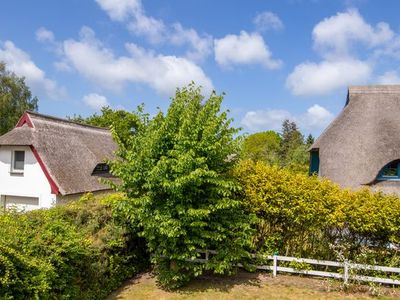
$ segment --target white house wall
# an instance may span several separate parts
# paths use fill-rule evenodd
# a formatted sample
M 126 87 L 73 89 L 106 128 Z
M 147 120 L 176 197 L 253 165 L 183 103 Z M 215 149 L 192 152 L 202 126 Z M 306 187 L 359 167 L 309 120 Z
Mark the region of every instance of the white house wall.
M 37 160 L 31 150 L 29 146 L 0 146 L 0 207 L 4 207 L 4 200 L 7 206 L 7 198 L 11 201 L 15 202 L 18 209 L 30 210 L 35 208 L 35 205 L 30 205 L 26 200 L 30 198 L 38 198 L 38 208 L 48 208 L 56 204 L 56 195 L 52 194 L 50 185 Z M 25 162 L 23 174 L 15 174 L 11 173 L 12 152 L 16 150 L 21 150 L 25 151 Z M 36 201 L 30 201 L 34 203 Z

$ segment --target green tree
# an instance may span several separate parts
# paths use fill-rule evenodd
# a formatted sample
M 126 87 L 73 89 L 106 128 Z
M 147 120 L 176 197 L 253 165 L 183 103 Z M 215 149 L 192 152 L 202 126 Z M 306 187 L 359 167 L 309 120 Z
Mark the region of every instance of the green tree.
M 25 83 L 25 79 L 17 76 L 12 72 L 6 69 L 6 65 L 2 62 L 0 62 L 0 136 L 13 128 L 16 124 L 21 116 L 26 110 L 37 111 L 38 109 L 38 101 L 37 97 L 33 97 L 29 88 Z
M 128 194 L 129 201 L 119 203 L 119 216 L 130 221 L 134 229 L 145 238 L 158 272 L 158 280 L 161 285 L 170 288 L 178 287 L 207 269 L 219 273 L 229 273 L 240 260 L 249 256 L 252 232 L 250 219 L 255 216 L 244 212 L 241 198 L 238 194 L 241 188 L 230 172 L 236 163 L 235 158 L 239 150 L 239 141 L 234 138 L 239 130 L 231 127 L 232 119 L 227 118 L 227 112 L 221 112 L 220 108 L 223 97 L 212 93 L 205 102 L 199 90 L 192 83 L 188 88 L 178 89 L 166 113 L 158 112 L 152 119 L 140 109 L 137 114 L 140 118 L 136 132 L 128 147 L 119 142 L 118 159 L 111 163 L 112 172 L 122 180 L 115 188 Z M 213 249 L 219 252 L 205 264 L 198 264 L 186 261 L 200 256 L 195 249 Z M 115 140 L 120 141 L 118 133 L 114 130 Z
M 252 134 L 248 136 L 244 139 L 241 155 L 243 159 L 251 159 L 255 161 L 262 161 L 271 164 L 279 164 L 279 158 L 281 138 L 279 134 L 274 131 L 266 131 Z
M 85 118 L 79 115 L 75 115 L 72 117 L 67 117 L 72 121 L 102 127 L 108 128 L 112 128 L 118 133 L 118 137 L 121 142 L 127 144 L 130 139 L 137 129 L 139 118 L 137 114 L 133 112 L 129 112 L 124 110 L 114 110 L 109 107 L 103 107 L 100 114 L 95 113 L 90 116 Z
M 309 134 L 307 137 L 306 141 L 306 145 L 309 147 L 313 144 L 315 140 L 313 136 L 311 135 L 313 134 Z
M 282 135 L 280 153 L 281 165 L 289 168 L 295 171 L 307 172 L 308 167 L 308 163 L 309 157 L 306 144 L 304 142 L 304 137 L 298 128 L 295 122 L 292 122 L 288 120 L 284 120 L 282 124 Z

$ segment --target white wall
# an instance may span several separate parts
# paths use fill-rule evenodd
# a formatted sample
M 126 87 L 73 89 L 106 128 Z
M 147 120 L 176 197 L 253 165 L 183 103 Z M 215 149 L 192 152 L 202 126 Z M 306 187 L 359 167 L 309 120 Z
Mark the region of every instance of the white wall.
M 51 188 L 49 183 L 39 164 L 34 155 L 28 146 L 20 146 L 16 147 L 6 146 L 0 146 L 0 195 L 3 202 L 10 195 L 9 199 L 14 198 L 10 196 L 30 197 L 39 198 L 39 208 L 47 208 L 56 204 L 56 195 L 51 194 Z M 21 150 L 25 151 L 25 165 L 23 174 L 15 174 L 11 173 L 12 150 Z M 21 206 L 21 209 L 27 208 Z M 30 206 L 28 209 L 32 209 Z

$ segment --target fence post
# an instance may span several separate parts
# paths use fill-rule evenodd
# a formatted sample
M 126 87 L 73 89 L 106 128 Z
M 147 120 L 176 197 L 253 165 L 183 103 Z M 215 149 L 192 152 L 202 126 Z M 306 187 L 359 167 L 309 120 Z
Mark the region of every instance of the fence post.
M 208 263 L 209 257 L 209 252 L 207 249 L 205 253 L 205 258 Z
M 344 272 L 343 276 L 344 274 L 343 280 L 344 278 L 344 284 L 348 284 L 349 276 L 349 264 L 347 260 L 345 260 L 344 263 Z
M 278 263 L 277 256 L 275 255 L 273 255 L 273 277 L 276 277 L 277 275 L 277 261 Z

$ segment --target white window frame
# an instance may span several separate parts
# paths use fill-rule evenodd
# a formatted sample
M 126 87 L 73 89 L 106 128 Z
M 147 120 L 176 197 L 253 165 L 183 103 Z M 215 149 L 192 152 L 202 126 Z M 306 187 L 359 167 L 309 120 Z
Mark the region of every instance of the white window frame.
M 14 174 L 23 174 L 24 172 L 25 166 L 26 152 L 25 150 L 21 150 L 15 149 L 16 150 L 12 150 L 11 161 L 11 168 L 10 172 Z M 18 152 L 16 151 L 23 152 L 24 152 L 24 160 L 23 169 L 16 169 L 14 168 L 15 162 L 15 152 Z

